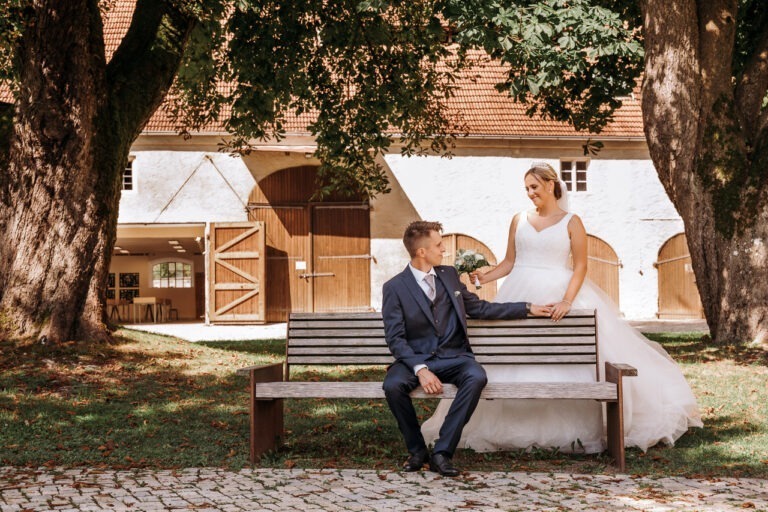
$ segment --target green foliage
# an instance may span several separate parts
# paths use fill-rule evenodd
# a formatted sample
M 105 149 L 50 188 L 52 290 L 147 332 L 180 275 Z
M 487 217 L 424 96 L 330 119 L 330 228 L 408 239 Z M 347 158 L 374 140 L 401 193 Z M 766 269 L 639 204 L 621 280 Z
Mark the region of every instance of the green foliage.
M 326 185 L 321 195 L 340 189 L 370 195 L 388 191 L 387 179 L 376 159 L 390 148 L 396 133 L 405 154 L 420 154 L 428 150 L 443 153 L 450 148 L 452 137 L 461 132 L 461 125 L 447 114 L 446 100 L 451 96 L 454 74 L 460 63 L 443 43 L 444 32 L 432 2 L 384 1 L 357 2 L 352 0 L 278 2 L 237 0 L 226 22 L 227 41 L 219 58 L 207 59 L 199 55 L 182 71 L 180 85 L 187 91 L 183 102 L 197 105 L 191 110 L 178 103 L 177 111 L 190 126 L 198 128 L 221 113 L 223 104 L 232 107 L 225 127 L 234 137 L 227 149 L 248 152 L 252 139 L 282 139 L 290 122 L 293 129 L 307 127 L 318 143 L 317 155 L 322 160 L 319 181 Z
M 16 57 L 16 50 L 24 25 L 28 22 L 31 0 L 4 0 L 0 5 L 0 85 L 15 89 L 17 74 L 17 67 L 13 65 Z
M 461 119 L 451 117 L 446 102 L 454 93 L 456 76 L 469 62 L 466 57 L 472 49 L 481 48 L 510 67 L 508 81 L 498 86 L 520 101 L 530 103 L 529 113 L 571 123 L 578 129 L 599 132 L 620 105 L 620 96 L 630 94 L 640 73 L 643 55 L 638 32 L 624 18 L 637 21 L 637 10 L 616 2 L 546 0 L 541 2 L 502 2 L 483 0 L 373 0 L 360 2 L 351 0 L 278 2 L 263 0 L 240 0 L 233 2 L 223 29 L 228 36 L 224 45 L 221 31 L 211 24 L 197 29 L 179 75 L 174 114 L 192 130 L 226 115 L 226 129 L 234 136 L 224 149 L 248 153 L 252 140 L 281 140 L 287 131 L 307 128 L 318 144 L 320 197 L 341 189 L 355 195 L 374 195 L 388 191 L 388 181 L 376 159 L 398 139 L 404 155 L 449 154 L 455 137 L 465 132 Z M 458 45 L 449 43 L 446 36 L 453 35 Z
M 496 1 L 479 0 L 466 1 L 456 0 L 446 5 L 446 17 L 455 24 L 456 38 L 464 47 L 478 47 L 510 67 L 507 80 L 496 87 L 501 91 L 506 91 L 519 102 L 530 104 L 527 113 L 571 124 L 575 129 L 599 133 L 621 104 L 620 97 L 630 95 L 642 71 L 644 54 L 639 29 L 637 11 L 619 2 L 596 2 L 592 0 Z
M 738 21 L 738 28 L 736 36 L 732 67 L 734 76 L 740 78 L 744 71 L 746 66 L 751 58 L 753 58 L 754 50 L 765 36 L 766 29 L 768 26 L 768 12 L 764 0 L 739 0 Z

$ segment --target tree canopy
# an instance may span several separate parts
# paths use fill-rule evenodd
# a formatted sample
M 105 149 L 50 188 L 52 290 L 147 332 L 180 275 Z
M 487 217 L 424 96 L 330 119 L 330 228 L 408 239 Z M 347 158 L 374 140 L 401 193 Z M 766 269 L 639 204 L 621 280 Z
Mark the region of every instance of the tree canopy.
M 463 124 L 446 107 L 460 73 L 470 72 L 478 48 L 509 66 L 509 74 L 498 90 L 528 104 L 528 113 L 567 122 L 586 133 L 599 133 L 643 75 L 643 116 L 650 153 L 664 187 L 683 218 L 706 315 L 715 340 L 768 338 L 768 290 L 737 278 L 743 274 L 768 283 L 766 256 L 768 205 L 768 109 L 768 16 L 762 0 L 363 0 L 298 0 L 291 2 L 256 0 L 139 0 L 127 34 L 108 63 L 100 13 L 125 0 L 7 0 L 0 5 L 0 286 L 0 324 L 14 324 L 13 333 L 47 333 L 57 338 L 98 331 L 108 265 L 116 228 L 120 173 L 132 142 L 170 89 L 180 129 L 193 130 L 217 118 L 225 121 L 231 151 L 248 151 L 254 139 L 282 137 L 298 116 L 316 139 L 326 187 L 376 195 L 389 187 L 376 158 L 398 140 L 406 154 L 449 151 Z M 63 278 L 70 281 L 69 288 L 50 285 Z M 32 264 L 43 270 L 30 274 Z

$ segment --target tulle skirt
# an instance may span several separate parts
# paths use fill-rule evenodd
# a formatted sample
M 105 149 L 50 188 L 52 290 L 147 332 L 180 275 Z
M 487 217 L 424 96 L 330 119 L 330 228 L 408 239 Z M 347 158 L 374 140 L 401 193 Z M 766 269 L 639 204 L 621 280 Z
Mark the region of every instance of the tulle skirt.
M 596 309 L 598 321 L 598 346 L 601 362 L 628 363 L 638 369 L 638 377 L 624 378 L 624 424 L 626 445 L 644 450 L 660 442 L 670 445 L 690 428 L 703 426 L 696 400 L 679 367 L 659 344 L 647 339 L 620 317 L 618 310 L 608 296 L 587 279 L 573 303 L 573 309 Z M 563 452 L 597 453 L 605 448 L 603 404 L 593 401 L 571 400 L 481 400 L 469 423 L 465 426 L 459 447 L 483 452 L 501 450 L 538 448 L 549 449 L 557 448 Z M 521 301 L 543 304 L 558 302 L 564 295 L 572 274 L 568 268 L 516 266 L 501 285 L 496 298 L 496 302 Z M 513 366 L 489 365 L 485 367 L 490 382 L 554 382 L 595 381 L 595 369 L 591 366 L 574 367 L 559 365 Z M 451 401 L 442 399 L 433 416 L 421 426 L 427 444 L 435 442 Z

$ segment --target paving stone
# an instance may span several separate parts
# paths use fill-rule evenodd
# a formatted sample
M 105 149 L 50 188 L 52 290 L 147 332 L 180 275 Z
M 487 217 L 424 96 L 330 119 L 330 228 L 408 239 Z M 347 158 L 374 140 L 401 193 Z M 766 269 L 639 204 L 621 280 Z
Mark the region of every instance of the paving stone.
M 0 466 L 0 512 L 17 512 L 21 510 L 54 510 L 70 512 L 140 510 L 193 510 L 235 512 L 260 510 L 341 511 L 434 511 L 452 509 L 487 511 L 522 510 L 627 511 L 706 511 L 768 510 L 768 481 L 759 479 L 713 478 L 709 479 L 661 478 L 636 478 L 618 475 L 579 475 L 560 473 L 469 473 L 452 480 L 427 472 L 408 473 L 356 470 L 310 470 L 246 469 L 235 472 L 209 468 L 192 468 L 180 470 L 146 470 L 124 471 L 56 468 L 33 470 Z

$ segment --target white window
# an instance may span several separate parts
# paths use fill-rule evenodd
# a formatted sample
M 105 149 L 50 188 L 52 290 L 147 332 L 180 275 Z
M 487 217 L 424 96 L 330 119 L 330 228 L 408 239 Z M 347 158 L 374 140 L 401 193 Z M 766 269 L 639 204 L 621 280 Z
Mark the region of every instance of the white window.
M 134 190 L 133 167 L 133 158 L 130 157 L 122 174 L 122 190 Z
M 192 288 L 192 263 L 183 261 L 165 261 L 152 264 L 152 288 Z
M 560 173 L 561 180 L 565 183 L 569 192 L 576 191 L 578 192 L 587 191 L 587 172 L 589 161 L 584 159 L 574 160 L 561 160 L 560 165 L 561 166 Z

